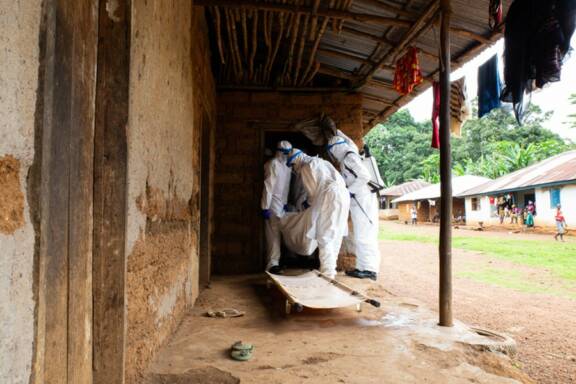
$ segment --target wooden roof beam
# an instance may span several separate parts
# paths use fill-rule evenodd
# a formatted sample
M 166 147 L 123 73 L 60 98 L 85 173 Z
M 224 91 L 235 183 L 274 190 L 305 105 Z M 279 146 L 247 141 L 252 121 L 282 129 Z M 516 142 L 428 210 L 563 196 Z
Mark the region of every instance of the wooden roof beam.
M 272 11 L 288 13 L 303 14 L 328 17 L 339 20 L 351 20 L 361 22 L 369 22 L 384 25 L 388 25 L 400 27 L 410 27 L 413 23 L 408 20 L 402 20 L 378 15 L 357 13 L 330 8 L 318 8 L 315 13 L 314 7 L 275 3 L 269 3 L 251 0 L 194 0 L 194 6 L 213 6 L 227 8 L 237 8 Z
M 439 2 L 436 0 L 432 0 L 431 4 L 428 7 L 416 21 L 412 25 L 404 35 L 400 42 L 397 43 L 395 47 L 390 50 L 364 77 L 356 86 L 357 89 L 367 83 L 371 78 L 381 65 L 389 62 L 393 62 L 399 54 L 403 52 L 405 48 L 418 38 L 423 32 L 427 30 L 432 23 L 436 20 L 439 8 Z

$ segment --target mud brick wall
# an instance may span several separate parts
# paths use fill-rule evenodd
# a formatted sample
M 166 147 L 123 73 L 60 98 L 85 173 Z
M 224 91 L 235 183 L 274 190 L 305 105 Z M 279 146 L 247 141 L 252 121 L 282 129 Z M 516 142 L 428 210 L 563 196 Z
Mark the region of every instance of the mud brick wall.
M 215 272 L 223 274 L 247 273 L 261 271 L 264 265 L 262 220 L 260 214 L 260 203 L 263 175 L 264 132 L 269 129 L 287 131 L 295 122 L 316 117 L 323 112 L 333 117 L 340 129 L 360 144 L 362 137 L 362 123 L 361 98 L 360 94 L 334 93 L 323 93 L 303 94 L 272 92 L 246 92 L 228 91 L 218 93 L 218 115 L 216 133 L 216 150 L 214 212 L 215 223 L 213 249 L 212 254 Z
M 173 331 L 197 297 L 199 290 L 198 282 L 199 254 L 198 246 L 199 224 L 200 157 L 201 127 L 203 120 L 214 121 L 215 92 L 210 66 L 208 37 L 203 8 L 193 7 L 190 1 L 137 0 L 132 2 L 132 20 L 130 86 L 130 104 L 128 138 L 128 168 L 127 275 L 126 279 L 127 321 L 126 382 L 130 384 L 140 383 L 140 376 L 162 343 Z

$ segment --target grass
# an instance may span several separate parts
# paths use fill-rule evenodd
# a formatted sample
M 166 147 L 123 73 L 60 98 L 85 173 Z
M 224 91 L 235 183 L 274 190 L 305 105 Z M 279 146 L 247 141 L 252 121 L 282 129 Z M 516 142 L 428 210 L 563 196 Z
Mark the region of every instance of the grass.
M 470 270 L 458 272 L 457 276 L 473 280 L 479 282 L 511 289 L 518 291 L 529 293 L 537 293 L 576 299 L 576 292 L 572 287 L 563 285 L 555 286 L 544 285 L 532 279 L 528 276 L 520 271 L 489 268 L 482 268 L 478 270 Z
M 453 236 L 453 248 L 479 252 L 521 265 L 546 269 L 556 276 L 572 282 L 576 281 L 576 243 L 572 242 L 563 243 L 561 242 L 526 239 L 509 239 L 493 237 L 481 237 Z M 380 239 L 385 240 L 408 241 L 437 244 L 438 238 L 434 236 L 409 233 L 399 233 L 384 231 L 380 233 Z

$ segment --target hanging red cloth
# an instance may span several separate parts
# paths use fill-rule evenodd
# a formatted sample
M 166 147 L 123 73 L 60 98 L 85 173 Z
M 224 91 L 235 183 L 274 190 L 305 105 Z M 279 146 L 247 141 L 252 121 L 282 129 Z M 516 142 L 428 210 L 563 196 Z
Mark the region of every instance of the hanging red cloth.
M 410 47 L 405 55 L 398 59 L 396 63 L 395 73 L 393 85 L 395 90 L 401 94 L 404 95 L 411 93 L 414 87 L 422 83 L 423 79 L 420 69 L 417 53 L 417 49 L 413 47 Z
M 433 83 L 433 97 L 432 120 L 432 140 L 431 147 L 436 149 L 440 148 L 439 127 L 440 102 L 441 97 L 440 92 L 440 86 L 439 82 L 435 81 Z
M 489 25 L 492 30 L 495 30 L 502 22 L 503 15 L 502 0 L 490 0 L 489 9 Z

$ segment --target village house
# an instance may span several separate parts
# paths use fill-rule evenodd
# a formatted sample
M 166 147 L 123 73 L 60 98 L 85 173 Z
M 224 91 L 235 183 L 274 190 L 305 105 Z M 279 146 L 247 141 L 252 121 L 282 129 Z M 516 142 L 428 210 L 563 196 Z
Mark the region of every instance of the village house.
M 421 180 L 412 180 L 380 191 L 380 218 L 388 220 L 397 220 L 399 212 L 397 203 L 393 203 L 392 200 L 414 191 L 421 189 L 430 185 L 431 184 Z
M 568 226 L 576 226 L 576 151 L 572 150 L 555 156 L 514 172 L 465 191 L 454 195 L 461 199 L 465 199 L 465 204 L 467 223 L 471 225 L 494 225 L 500 223 L 498 212 L 499 205 L 506 205 L 509 209 L 513 206 L 524 209 L 531 200 L 536 205 L 536 214 L 534 218 L 536 226 L 555 227 L 555 217 L 557 205 L 561 205 Z M 510 217 L 505 217 L 505 223 L 510 224 Z
M 406 194 L 393 200 L 392 203 L 398 206 L 399 220 L 403 222 L 411 222 L 411 212 L 412 206 L 416 208 L 418 222 L 439 222 L 440 196 L 441 196 L 440 187 L 440 182 Z M 452 187 L 454 195 L 452 205 L 453 219 L 457 222 L 467 222 L 465 215 L 465 202 L 463 198 L 457 197 L 459 193 L 472 187 L 484 184 L 490 179 L 484 177 L 476 176 L 466 175 L 452 178 Z

